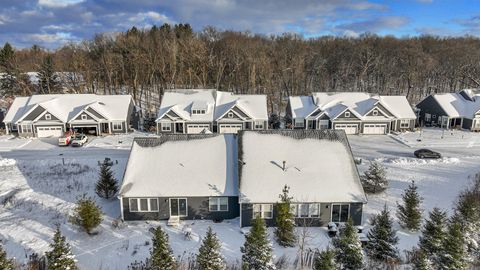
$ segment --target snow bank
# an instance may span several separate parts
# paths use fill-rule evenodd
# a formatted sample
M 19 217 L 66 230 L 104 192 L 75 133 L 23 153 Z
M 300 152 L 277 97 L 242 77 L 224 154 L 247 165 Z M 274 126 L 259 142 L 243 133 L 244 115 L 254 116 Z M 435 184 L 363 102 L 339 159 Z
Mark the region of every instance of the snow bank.
M 425 165 L 451 164 L 455 164 L 460 162 L 460 158 L 447 157 L 443 157 L 445 158 L 437 159 L 429 159 L 407 158 L 379 158 L 375 159 L 375 161 L 383 163 L 401 165 L 408 165 L 412 166 Z
M 12 159 L 5 158 L 7 159 L 0 159 L 0 167 L 4 167 L 13 166 L 16 164 L 16 160 Z

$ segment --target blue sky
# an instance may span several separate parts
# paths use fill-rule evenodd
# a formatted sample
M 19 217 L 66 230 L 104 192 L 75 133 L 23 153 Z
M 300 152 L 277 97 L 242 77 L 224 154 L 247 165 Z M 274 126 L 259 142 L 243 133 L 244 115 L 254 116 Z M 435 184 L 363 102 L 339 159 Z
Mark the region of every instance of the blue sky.
M 400 37 L 427 34 L 443 36 L 460 36 L 467 35 L 480 36 L 480 0 L 361 0 L 357 1 L 349 0 L 0 0 L 0 44 L 9 42 L 20 48 L 29 47 L 35 44 L 52 49 L 57 48 L 63 44 L 92 38 L 95 33 L 124 31 L 134 26 L 145 28 L 166 23 L 190 23 L 197 31 L 209 25 L 225 30 L 236 30 L 267 34 L 278 34 L 286 32 L 297 32 L 306 37 L 314 37 L 323 35 L 356 36 L 366 32 Z

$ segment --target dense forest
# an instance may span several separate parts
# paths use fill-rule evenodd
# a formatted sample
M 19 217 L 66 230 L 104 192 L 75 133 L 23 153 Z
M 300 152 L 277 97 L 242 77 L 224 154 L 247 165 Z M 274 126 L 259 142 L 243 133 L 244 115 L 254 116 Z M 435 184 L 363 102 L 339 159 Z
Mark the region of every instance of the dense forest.
M 146 29 L 132 28 L 126 32 L 111 34 L 97 34 L 93 39 L 73 44 L 68 44 L 55 50 L 47 50 L 35 45 L 30 48 L 16 50 L 6 43 L 0 53 L 0 71 L 2 75 L 1 95 L 27 95 L 33 92 L 46 93 L 65 91 L 65 87 L 56 87 L 52 76 L 59 72 L 70 74 L 68 92 L 109 94 L 130 93 L 146 109 L 155 111 L 164 90 L 175 88 L 214 88 L 238 93 L 267 94 L 269 98 L 269 110 L 276 112 L 283 109 L 286 96 L 307 94 L 313 91 L 359 91 L 375 93 L 406 95 L 413 104 L 430 93 L 454 91 L 458 89 L 480 87 L 480 39 L 473 37 L 452 37 L 444 38 L 429 36 L 402 38 L 365 34 L 358 38 L 327 36 L 307 40 L 296 34 L 286 34 L 274 36 L 259 35 L 248 32 L 221 31 L 210 26 L 198 32 L 193 31 L 189 24 L 167 25 Z M 39 82 L 37 87 L 32 86 L 25 72 L 39 71 Z

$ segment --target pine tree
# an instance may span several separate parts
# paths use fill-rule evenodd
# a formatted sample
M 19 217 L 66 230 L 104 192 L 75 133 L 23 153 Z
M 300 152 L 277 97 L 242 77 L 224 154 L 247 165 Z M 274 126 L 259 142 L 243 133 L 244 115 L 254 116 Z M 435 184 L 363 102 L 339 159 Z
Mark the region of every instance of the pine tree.
M 419 248 L 431 262 L 434 266 L 438 266 L 438 259 L 440 252 L 442 248 L 442 244 L 446 237 L 446 231 L 445 229 L 448 222 L 447 216 L 446 212 L 440 209 L 435 207 L 429 214 L 429 216 L 426 220 L 424 226 L 422 230 L 422 234 L 419 239 Z
M 150 253 L 149 268 L 147 269 L 158 270 L 172 270 L 176 268 L 175 258 L 169 245 L 168 235 L 164 232 L 160 226 L 155 229 L 152 241 L 153 245 L 152 249 Z
M 66 238 L 62 235 L 58 226 L 57 227 L 53 239 L 53 243 L 50 244 L 51 250 L 46 253 L 47 262 L 49 270 L 72 270 L 77 269 L 75 263 L 76 261 L 74 256 L 71 251 L 71 248 L 68 242 L 66 242 Z
M 0 96 L 12 96 L 18 94 L 26 94 L 21 92 L 21 83 L 25 78 L 20 72 L 17 62 L 16 55 L 15 51 L 11 45 L 7 42 L 4 46 L 0 51 L 0 73 L 2 73 L 0 76 Z
M 448 228 L 447 236 L 442 243 L 442 247 L 439 255 L 439 259 L 438 270 L 457 270 L 466 269 L 467 265 L 467 254 L 465 246 L 465 239 L 462 230 L 461 224 L 456 216 L 450 222 Z
M 276 204 L 276 213 L 277 211 L 276 219 L 276 223 L 277 227 L 275 231 L 276 240 L 280 246 L 287 247 L 292 247 L 295 245 L 296 239 L 294 230 L 295 226 L 294 216 L 291 211 L 291 202 L 292 198 L 289 195 L 289 188 L 286 184 L 282 190 L 282 194 L 279 195 L 280 199 L 280 202 Z
M 91 234 L 92 230 L 98 226 L 102 221 L 102 213 L 100 208 L 92 198 L 88 198 L 84 196 L 78 200 L 75 208 L 73 216 L 71 218 L 71 222 L 85 229 L 88 234 Z
M 396 231 L 393 230 L 393 223 L 386 205 L 385 205 L 383 210 L 378 214 L 372 217 L 372 227 L 367 235 L 368 241 L 366 245 L 366 252 L 370 259 L 379 263 L 386 263 L 394 261 L 398 259 L 398 251 L 396 246 L 399 240 L 396 235 Z
M 334 270 L 338 269 L 335 260 L 335 252 L 332 250 L 328 249 L 321 252 L 320 253 L 315 259 L 313 267 L 313 270 Z
M 335 255 L 336 262 L 341 265 L 341 269 L 347 269 L 351 270 L 358 269 L 362 269 L 364 264 L 363 259 L 362 248 L 361 243 L 358 236 L 357 231 L 353 224 L 353 220 L 349 219 L 345 227 L 342 231 L 339 237 L 333 240 L 333 245 L 335 248 Z
M 363 177 L 361 178 L 364 189 L 368 192 L 376 193 L 385 190 L 388 186 L 388 181 L 386 177 L 386 169 L 382 165 L 375 161 L 372 161 L 368 169 L 365 173 Z
M 272 270 L 276 268 L 273 262 L 272 249 L 271 244 L 268 239 L 267 231 L 264 220 L 257 216 L 252 222 L 252 227 L 249 232 L 245 236 L 245 242 L 243 247 L 241 247 L 242 257 L 243 269 L 248 270 L 252 269 L 259 270 Z
M 206 235 L 203 240 L 196 259 L 198 269 L 203 270 L 220 270 L 226 268 L 224 259 L 220 252 L 221 244 L 218 239 L 216 235 L 210 226 L 207 231 Z
M 421 250 L 416 248 L 414 248 L 411 253 L 412 253 L 412 258 L 410 263 L 413 269 L 414 270 L 433 270 L 433 269 L 429 260 L 428 259 L 427 255 Z
M 6 251 L 3 250 L 3 247 L 0 242 L 0 269 L 5 270 L 13 270 L 14 268 L 14 263 L 13 259 L 8 259 L 7 256 Z
M 423 200 L 420 196 L 417 190 L 418 188 L 413 180 L 402 196 L 403 204 L 397 204 L 397 216 L 399 220 L 401 227 L 412 231 L 416 231 L 420 229 L 422 216 L 422 212 L 420 208 L 420 205 Z
M 54 68 L 53 59 L 51 55 L 47 55 L 43 60 L 43 62 L 40 67 L 40 69 L 38 73 L 39 80 L 40 92 L 45 94 L 54 93 L 58 92 L 59 85 L 58 81 L 58 77 L 55 72 Z
M 99 180 L 97 181 L 95 190 L 97 195 L 102 198 L 109 199 L 115 196 L 115 195 L 118 191 L 118 185 L 116 180 L 113 175 L 113 173 L 111 169 L 111 165 L 107 162 L 109 161 L 105 161 L 101 164 L 99 176 Z

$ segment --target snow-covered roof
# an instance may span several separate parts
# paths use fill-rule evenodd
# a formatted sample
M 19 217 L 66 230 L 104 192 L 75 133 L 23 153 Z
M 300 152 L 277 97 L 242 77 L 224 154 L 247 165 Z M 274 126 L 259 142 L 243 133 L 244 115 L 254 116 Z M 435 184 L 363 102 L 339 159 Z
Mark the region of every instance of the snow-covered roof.
M 181 134 L 177 135 L 162 135 L 157 138 L 136 138 L 133 143 L 119 195 L 125 197 L 200 196 L 238 196 L 238 177 L 237 146 L 236 135 L 230 134 L 221 135 L 205 134 Z
M 290 187 L 290 195 L 293 196 L 293 201 L 302 202 L 367 202 L 346 136 L 343 131 L 327 130 L 322 131 L 316 130 L 268 130 L 266 131 L 241 131 L 239 137 L 239 158 L 242 162 L 240 173 L 240 201 L 244 203 L 266 203 L 278 201 L 280 193 L 285 184 Z M 283 170 L 283 161 L 287 162 L 285 170 Z
M 480 110 L 480 91 L 475 89 L 465 89 L 460 92 L 456 93 L 451 93 L 437 94 L 433 95 L 434 98 L 439 104 L 446 113 L 451 117 L 460 117 L 473 118 L 474 114 Z M 467 95 L 468 99 L 462 96 L 462 92 Z
M 236 94 L 229 92 L 216 91 L 216 99 L 215 112 L 214 119 L 217 120 L 227 113 L 230 109 L 236 106 L 245 113 L 253 119 L 264 120 L 268 120 L 267 105 L 267 100 L 266 95 L 244 95 Z
M 165 92 L 163 96 L 158 114 L 158 120 L 171 110 L 172 111 L 185 120 L 196 122 L 213 122 L 213 117 L 215 102 L 214 96 L 215 90 L 211 89 L 178 89 Z M 196 109 L 200 107 L 206 108 L 206 114 L 192 114 L 192 109 Z
M 382 96 L 361 92 L 317 92 L 312 94 L 315 104 L 332 119 L 336 118 L 348 108 L 353 114 L 362 119 L 372 108 L 379 103 L 389 110 L 396 118 L 416 118 L 416 117 L 406 97 L 402 96 Z
M 312 97 L 310 96 L 289 96 L 289 101 L 292 118 L 305 118 L 315 111 L 318 107 L 316 106 Z
M 133 98 L 129 95 L 106 95 L 84 94 L 51 94 L 47 95 L 34 95 L 27 97 L 16 97 L 9 109 L 3 122 L 11 122 L 15 123 L 33 110 L 36 106 L 40 106 L 64 122 L 71 121 L 81 111 L 88 106 L 92 107 L 96 111 L 111 121 L 118 120 L 125 120 L 128 116 L 129 106 Z

